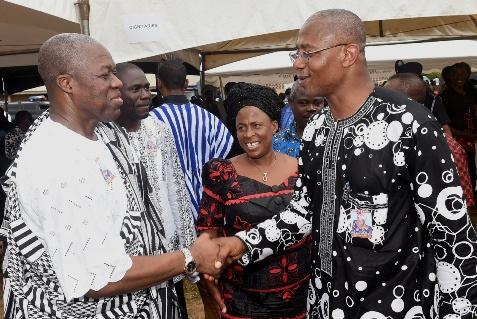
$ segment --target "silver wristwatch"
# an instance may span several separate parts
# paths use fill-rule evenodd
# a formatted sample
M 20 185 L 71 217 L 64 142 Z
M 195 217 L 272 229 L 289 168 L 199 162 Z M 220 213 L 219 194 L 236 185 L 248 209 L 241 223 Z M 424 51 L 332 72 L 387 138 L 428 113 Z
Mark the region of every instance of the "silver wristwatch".
M 195 260 L 188 249 L 186 248 L 184 248 L 180 251 L 184 254 L 185 258 L 184 267 L 184 271 L 186 275 L 191 275 L 195 273 L 197 268 L 197 265 Z

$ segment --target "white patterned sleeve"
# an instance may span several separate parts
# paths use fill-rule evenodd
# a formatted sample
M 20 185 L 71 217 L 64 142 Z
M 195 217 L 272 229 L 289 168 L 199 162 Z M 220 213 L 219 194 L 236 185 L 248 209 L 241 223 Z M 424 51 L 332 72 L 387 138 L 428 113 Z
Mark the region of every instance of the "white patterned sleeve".
M 160 143 L 166 143 L 166 152 L 167 152 L 164 163 L 165 167 L 165 177 L 167 185 L 168 197 L 175 223 L 178 229 L 178 233 L 180 245 L 182 248 L 186 248 L 190 247 L 196 238 L 196 234 L 194 222 L 190 205 L 189 196 L 186 189 L 184 175 L 183 175 L 178 154 L 170 128 L 163 124 L 164 140 Z

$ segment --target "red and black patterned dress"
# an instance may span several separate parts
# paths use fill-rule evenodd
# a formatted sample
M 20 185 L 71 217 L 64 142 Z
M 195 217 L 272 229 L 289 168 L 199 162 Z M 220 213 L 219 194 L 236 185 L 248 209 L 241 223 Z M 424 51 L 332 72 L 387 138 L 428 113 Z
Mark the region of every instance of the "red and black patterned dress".
M 292 318 L 297 319 L 306 317 L 306 309 L 308 285 L 308 281 L 310 274 L 310 236 L 283 251 L 244 267 L 234 262 L 223 272 L 219 280 L 219 286 L 227 308 L 227 313 L 222 315 L 222 318 L 262 318 L 277 319 Z M 296 173 L 290 176 L 280 185 L 270 186 L 244 176 L 238 175 L 230 160 L 214 159 L 205 164 L 202 175 L 204 191 L 197 221 L 197 231 L 214 228 L 222 228 L 224 236 L 231 236 L 238 232 L 252 227 L 270 218 L 283 210 L 290 201 L 295 183 L 298 177 Z M 286 232 L 280 236 L 287 237 Z M 253 254 L 261 254 L 259 250 Z

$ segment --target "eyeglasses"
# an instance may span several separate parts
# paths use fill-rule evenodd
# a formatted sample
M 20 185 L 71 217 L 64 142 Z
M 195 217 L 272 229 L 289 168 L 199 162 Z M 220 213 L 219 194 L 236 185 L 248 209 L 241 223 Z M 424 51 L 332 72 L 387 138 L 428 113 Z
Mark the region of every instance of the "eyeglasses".
M 296 52 L 290 52 L 289 55 L 292 62 L 293 64 L 298 58 L 303 64 L 307 64 L 309 61 L 311 53 L 312 54 L 318 53 L 326 50 L 340 46 L 345 46 L 349 44 L 338 44 L 336 45 L 317 50 L 310 52 L 303 51 L 302 53 Z

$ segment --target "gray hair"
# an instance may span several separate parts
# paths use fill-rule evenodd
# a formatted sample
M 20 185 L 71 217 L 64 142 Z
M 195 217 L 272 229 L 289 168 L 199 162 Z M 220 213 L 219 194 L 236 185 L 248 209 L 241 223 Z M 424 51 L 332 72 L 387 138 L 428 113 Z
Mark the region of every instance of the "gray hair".
M 290 91 L 289 98 L 289 99 L 293 101 L 295 97 L 299 84 L 299 82 L 297 79 L 293 84 Z
M 321 22 L 325 24 L 329 33 L 334 35 L 335 38 L 339 39 L 339 42 L 347 44 L 353 43 L 357 44 L 361 52 L 363 52 L 366 44 L 366 29 L 361 19 L 353 12 L 343 9 L 329 9 L 316 12 L 310 17 L 309 17 L 305 23 Z
M 56 77 L 61 74 L 71 74 L 85 67 L 87 61 L 82 55 L 82 48 L 86 45 L 101 45 L 98 41 L 86 35 L 74 33 L 64 33 L 53 36 L 44 43 L 40 49 L 38 57 L 38 70 L 41 77 L 46 86 L 55 81 Z

